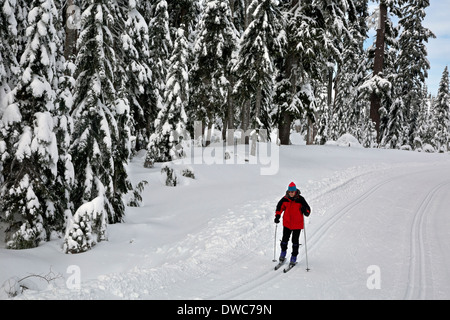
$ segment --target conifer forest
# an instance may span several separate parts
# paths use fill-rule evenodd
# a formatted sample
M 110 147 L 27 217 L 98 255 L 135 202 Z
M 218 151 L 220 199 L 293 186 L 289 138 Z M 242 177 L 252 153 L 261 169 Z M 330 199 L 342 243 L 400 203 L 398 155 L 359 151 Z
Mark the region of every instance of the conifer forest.
M 123 196 L 135 190 L 127 174 L 127 164 L 137 151 L 146 150 L 146 166 L 183 157 L 183 149 L 179 147 L 185 132 L 194 132 L 194 122 L 201 122 L 204 131 L 214 128 L 228 144 L 227 129 L 266 130 L 281 145 L 289 144 L 289 135 L 294 130 L 303 134 L 308 144 L 323 144 L 347 133 L 353 135 L 366 148 L 402 149 L 417 152 L 449 152 L 450 105 L 448 69 L 443 70 L 438 92 L 429 93 L 425 83 L 430 67 L 427 57 L 427 42 L 435 35 L 422 24 L 430 0 L 377 0 L 377 9 L 369 12 L 369 0 L 13 0 L 0 0 L 0 222 L 6 226 L 5 245 L 11 249 L 34 248 L 56 233 L 64 236 L 64 252 L 71 253 L 83 252 L 105 237 L 105 225 L 123 222 L 126 203 Z M 377 35 L 368 37 L 371 29 Z

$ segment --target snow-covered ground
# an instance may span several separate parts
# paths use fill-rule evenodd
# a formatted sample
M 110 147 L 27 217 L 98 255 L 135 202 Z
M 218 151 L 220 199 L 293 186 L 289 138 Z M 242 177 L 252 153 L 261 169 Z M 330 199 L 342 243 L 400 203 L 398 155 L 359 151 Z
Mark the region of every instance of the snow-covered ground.
M 206 163 L 205 158 L 189 166 L 194 169 L 195 179 L 185 178 L 178 187 L 165 187 L 160 171 L 161 163 L 150 169 L 143 168 L 144 154 L 138 154 L 129 165 L 133 185 L 144 179 L 149 182 L 143 193 L 142 207 L 127 207 L 126 222 L 108 226 L 108 241 L 101 242 L 88 252 L 69 256 L 62 252 L 63 239 L 56 239 L 29 250 L 6 250 L 2 242 L 0 250 L 0 298 L 8 298 L 4 290 L 11 290 L 18 283 L 30 287 L 13 299 L 214 299 L 249 299 L 450 299 L 450 214 L 450 154 L 435 154 L 393 150 L 365 149 L 344 143 L 321 146 L 291 145 L 272 150 L 279 152 L 278 172 L 272 175 L 261 175 L 262 163 L 232 161 L 244 155 L 235 153 L 224 163 Z M 278 258 L 282 226 L 273 223 L 275 207 L 291 181 L 295 182 L 312 208 L 312 212 L 306 223 L 307 248 L 302 234 L 299 264 L 288 273 L 273 270 L 274 244 Z M 310 271 L 306 271 L 305 247 L 307 251 Z M 54 277 L 49 283 L 40 276 Z

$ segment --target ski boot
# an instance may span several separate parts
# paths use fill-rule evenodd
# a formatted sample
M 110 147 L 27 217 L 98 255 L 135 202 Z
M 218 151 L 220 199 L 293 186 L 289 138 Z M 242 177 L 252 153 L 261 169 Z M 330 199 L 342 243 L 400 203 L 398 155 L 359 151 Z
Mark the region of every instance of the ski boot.
M 274 267 L 274 270 L 278 270 L 284 263 L 286 259 L 286 251 L 282 251 L 280 255 L 278 264 Z
M 279 262 L 280 264 L 284 262 L 286 258 L 286 251 L 281 251 L 279 259 Z
M 297 257 L 295 256 L 291 256 L 290 262 L 289 265 L 291 267 L 295 265 L 297 260 Z

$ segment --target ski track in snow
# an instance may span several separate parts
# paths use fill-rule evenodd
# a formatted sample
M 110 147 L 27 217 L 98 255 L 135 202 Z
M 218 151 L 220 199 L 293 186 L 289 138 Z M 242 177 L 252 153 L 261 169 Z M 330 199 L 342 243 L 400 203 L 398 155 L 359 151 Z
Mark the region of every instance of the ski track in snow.
M 327 235 L 327 231 L 340 221 L 347 212 L 368 197 L 379 188 L 389 182 L 409 174 L 405 173 L 392 178 L 387 179 L 377 183 L 355 198 L 351 198 L 349 202 L 341 206 L 336 209 L 332 209 L 332 213 L 327 215 L 327 219 L 321 224 L 307 240 L 307 248 L 310 254 L 315 248 Z M 243 294 L 256 291 L 259 286 L 266 286 L 271 283 L 279 281 L 281 277 L 286 277 L 282 273 L 274 272 L 272 267 L 270 270 L 261 274 L 257 274 L 254 278 L 248 280 L 237 287 L 225 290 L 225 291 L 211 297 L 211 299 L 232 299 L 239 298 Z M 344 193 L 353 193 L 356 188 L 355 186 L 362 185 L 363 181 L 368 181 L 374 178 L 374 171 L 370 171 L 351 178 L 343 183 L 333 187 L 324 194 L 312 198 L 310 202 L 314 202 L 317 198 L 326 196 L 331 199 L 327 201 L 321 200 L 325 203 L 337 203 L 333 200 L 335 191 L 342 195 L 343 188 L 347 189 Z M 298 263 L 294 269 L 305 268 Z M 303 231 L 300 239 L 303 240 Z M 299 255 L 304 261 L 304 256 Z M 301 248 L 304 249 L 303 243 Z
M 433 298 L 433 285 L 429 266 L 431 265 L 429 253 L 430 251 L 427 247 L 427 241 L 428 235 L 426 231 L 427 221 L 429 217 L 428 213 L 433 211 L 428 209 L 436 195 L 444 187 L 450 184 L 450 180 L 447 180 L 437 185 L 427 193 L 415 213 L 413 222 L 411 228 L 411 235 L 409 279 L 407 288 L 404 299 L 411 300 Z
M 429 168 L 411 173 L 411 167 L 407 167 L 405 172 L 386 179 L 384 177 L 389 175 L 384 174 L 380 176 L 377 170 L 364 173 L 350 179 L 338 186 L 332 188 L 319 197 L 334 197 L 333 193 L 339 190 L 339 194 L 342 195 L 342 188 L 347 188 L 346 193 L 352 194 L 358 185 L 362 186 L 362 181 L 374 181 L 376 174 L 383 179 L 369 187 L 359 195 L 353 198 L 336 209 L 332 209 L 332 213 L 328 214 L 326 220 L 314 230 L 313 234 L 307 240 L 308 253 L 311 255 L 320 244 L 328 235 L 329 230 L 333 228 L 336 224 L 340 223 L 344 216 L 358 205 L 363 202 L 382 187 L 392 182 L 400 180 L 412 174 L 422 174 L 431 170 Z M 450 180 L 439 184 L 430 191 L 425 197 L 420 206 L 416 211 L 410 234 L 411 250 L 409 280 L 404 299 L 427 299 L 426 293 L 433 285 L 427 286 L 428 271 L 426 270 L 427 260 L 426 250 L 424 248 L 424 230 L 426 223 L 425 219 L 428 207 L 434 196 L 442 187 L 450 184 Z M 286 277 L 282 272 L 276 271 L 271 267 L 256 274 L 235 286 L 221 291 L 207 298 L 210 299 L 247 299 L 258 292 L 259 287 L 270 287 Z M 304 262 L 304 251 L 298 255 L 301 259 L 295 269 L 305 269 Z M 405 168 L 398 167 L 391 170 L 398 171 Z M 321 200 L 325 203 L 334 203 L 330 201 Z M 313 202 L 317 197 L 312 198 Z
M 157 253 L 165 256 L 166 262 L 161 265 L 138 265 L 126 272 L 107 274 L 85 281 L 79 291 L 68 290 L 64 284 L 50 285 L 47 289 L 40 291 L 27 290 L 17 299 L 205 299 L 259 299 L 264 291 L 269 291 L 278 286 L 278 282 L 303 279 L 305 274 L 304 245 L 301 246 L 298 265 L 287 274 L 282 273 L 282 268 L 274 272 L 273 256 L 274 232 L 275 226 L 273 222 L 274 210 L 280 194 L 268 200 L 258 201 L 251 201 L 242 207 L 228 209 L 228 211 L 211 219 L 201 228 L 181 241 L 163 246 Z M 429 164 L 402 163 L 395 165 L 382 164 L 363 166 L 337 172 L 335 176 L 329 177 L 319 181 L 309 181 L 302 189 L 307 191 L 305 197 L 312 208 L 312 215 L 306 219 L 307 245 L 309 259 L 310 275 L 314 273 L 315 265 L 311 257 L 320 253 L 322 243 L 328 239 L 332 230 L 346 223 L 345 217 L 384 187 L 407 176 L 424 173 L 431 170 Z M 431 297 L 433 293 L 429 291 L 428 286 L 431 280 L 426 267 L 430 258 L 427 254 L 426 242 L 427 238 L 426 225 L 428 208 L 442 191 L 444 187 L 450 184 L 450 180 L 445 180 L 428 191 L 416 209 L 410 231 L 410 256 L 403 259 L 409 259 L 409 285 L 405 289 L 404 299 L 411 299 Z M 282 231 L 282 222 L 278 226 L 276 249 L 279 254 L 279 241 Z M 187 297 L 185 287 L 194 285 L 192 290 Z M 231 279 L 226 277 L 227 273 L 240 276 Z M 317 285 L 326 288 L 328 279 Z M 368 242 L 365 238 L 361 236 L 361 242 Z M 304 240 L 302 231 L 300 242 Z M 330 265 L 330 272 L 334 271 Z

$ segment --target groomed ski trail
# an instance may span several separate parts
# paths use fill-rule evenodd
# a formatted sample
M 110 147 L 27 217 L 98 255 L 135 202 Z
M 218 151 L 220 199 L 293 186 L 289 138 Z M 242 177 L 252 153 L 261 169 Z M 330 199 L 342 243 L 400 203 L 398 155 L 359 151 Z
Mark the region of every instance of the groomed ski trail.
M 448 180 L 442 173 L 449 169 L 448 163 L 434 166 L 410 163 L 397 165 L 382 165 L 352 168 L 337 172 L 336 176 L 302 183 L 300 189 L 312 208 L 312 215 L 306 219 L 308 256 L 310 272 L 305 271 L 304 245 L 300 249 L 297 266 L 285 275 L 281 269 L 274 271 L 273 255 L 274 207 L 282 194 L 278 194 L 271 199 L 256 200 L 230 207 L 222 214 L 214 216 L 182 240 L 165 244 L 157 248 L 144 263 L 124 272 L 105 274 L 85 282 L 78 293 L 57 286 L 37 293 L 27 292 L 20 298 L 27 299 L 116 299 L 272 299 L 274 290 L 278 293 L 275 299 L 371 299 L 432 298 L 441 292 L 444 297 L 450 298 L 450 289 L 444 284 L 424 293 L 422 286 L 437 285 L 430 278 L 429 270 L 450 280 L 447 270 L 438 266 L 448 266 L 450 261 L 445 245 L 433 243 L 422 249 L 422 240 L 429 237 L 427 218 L 423 212 L 437 206 L 437 200 L 448 205 L 446 194 L 450 193 Z M 372 226 L 366 224 L 365 207 L 387 200 L 380 197 L 380 192 L 384 197 L 390 188 L 396 189 L 404 179 L 415 181 L 432 174 L 439 175 L 440 182 L 420 183 L 421 191 L 412 205 L 415 210 L 402 208 L 402 204 L 411 200 L 408 196 L 391 200 L 380 208 L 380 216 L 370 217 L 384 227 L 374 231 Z M 387 254 L 410 260 L 409 269 L 401 263 L 390 270 L 385 266 L 381 266 L 381 290 L 369 290 L 366 286 L 368 264 L 378 264 L 377 256 L 386 254 L 386 247 L 390 250 Z M 445 217 L 431 215 L 435 230 L 449 232 L 445 227 L 450 221 Z M 389 243 L 380 248 L 373 247 L 372 239 L 376 240 L 376 245 L 385 245 L 382 241 L 385 231 L 400 244 L 398 248 Z M 398 212 L 406 228 L 398 235 L 391 212 Z M 442 258 L 426 255 L 427 247 L 437 253 L 444 253 Z M 434 263 L 426 270 L 419 265 L 428 264 L 428 260 Z M 347 282 L 354 277 L 357 284 Z M 360 241 L 352 248 L 348 244 Z M 369 248 L 375 252 L 360 252 Z M 164 263 L 154 262 L 156 257 Z M 347 273 L 346 277 L 338 278 L 343 273 Z M 375 236 L 364 232 L 374 232 Z
M 430 299 L 435 298 L 433 294 L 432 264 L 432 260 L 430 256 L 429 240 L 433 235 L 427 232 L 427 226 L 429 221 L 434 218 L 432 210 L 429 210 L 434 201 L 438 196 L 447 198 L 450 193 L 449 187 L 450 185 L 450 179 L 437 185 L 424 195 L 422 202 L 415 212 L 414 219 L 411 228 L 411 244 L 410 263 L 408 283 L 404 298 L 405 300 Z M 430 211 L 432 216 L 429 216 Z
M 349 195 L 348 199 L 334 208 L 325 208 L 329 213 L 323 215 L 324 218 L 319 225 L 307 224 L 308 234 L 308 255 L 313 255 L 330 235 L 330 231 L 341 223 L 349 213 L 367 200 L 377 196 L 377 191 L 383 188 L 387 188 L 406 178 L 415 176 L 420 177 L 426 174 L 439 172 L 439 169 L 412 165 L 407 167 L 386 169 L 380 176 L 380 171 L 371 171 L 352 178 L 340 186 L 332 189 L 326 193 L 320 195 L 322 203 L 327 203 L 324 198 L 334 199 L 336 193 Z M 392 279 L 392 282 L 396 282 L 399 286 L 408 288 L 405 294 L 404 299 L 425 298 L 425 283 L 428 276 L 425 271 L 425 255 L 423 247 L 423 236 L 416 236 L 423 233 L 425 212 L 434 195 L 442 188 L 449 185 L 450 181 L 445 181 L 433 187 L 426 195 L 420 206 L 415 212 L 415 217 L 409 237 L 411 244 L 411 259 L 409 275 L 409 282 L 401 283 L 400 279 Z M 299 255 L 299 260 L 295 269 L 286 274 L 282 272 L 273 272 L 273 268 L 259 268 L 259 273 L 254 272 L 251 277 L 246 279 L 233 287 L 229 287 L 212 296 L 207 298 L 212 299 L 256 299 L 261 297 L 261 293 L 271 288 L 283 287 L 276 284 L 280 282 L 285 283 L 294 279 L 299 280 L 307 278 L 304 251 L 304 246 Z M 356 190 L 355 186 L 365 187 L 363 181 L 378 181 L 374 183 L 366 183 L 366 189 L 357 196 L 352 195 Z M 310 258 L 309 267 L 313 274 L 318 262 Z M 322 265 L 320 269 L 325 270 L 329 267 L 331 272 L 333 267 Z M 286 299 L 297 299 L 295 295 L 291 296 L 287 295 Z M 318 200 L 318 197 L 312 197 L 311 204 Z M 314 217 L 314 209 L 320 209 L 313 207 L 313 214 L 311 219 L 319 220 Z M 394 298 L 399 298 L 399 294 L 392 293 Z M 302 291 L 302 284 L 298 282 L 299 290 Z M 326 284 L 318 284 L 326 290 Z M 350 298 L 363 298 L 356 295 Z M 270 265 L 269 259 L 266 264 Z M 308 299 L 307 295 L 302 298 Z M 283 279 L 290 276 L 288 280 Z M 382 229 L 379 234 L 382 236 Z M 301 277 L 297 274 L 301 272 Z M 264 295 L 264 299 L 269 298 Z

